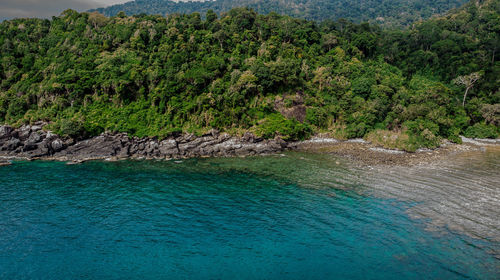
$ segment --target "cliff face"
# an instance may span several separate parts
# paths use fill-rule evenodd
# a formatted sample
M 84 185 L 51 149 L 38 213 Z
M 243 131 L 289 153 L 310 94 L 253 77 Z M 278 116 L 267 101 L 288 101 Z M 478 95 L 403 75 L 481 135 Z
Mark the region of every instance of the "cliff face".
M 136 137 L 130 138 L 124 133 L 117 134 L 105 133 L 95 137 L 81 141 L 76 141 L 72 139 L 66 139 L 47 131 L 43 130 L 41 125 L 23 126 L 17 129 L 9 126 L 0 126 L 0 157 L 9 158 L 50 159 L 76 161 L 115 158 L 129 158 L 168 159 L 202 157 L 213 157 L 242 156 L 273 153 L 287 149 L 288 144 L 279 138 L 268 140 L 257 138 L 252 133 L 247 133 L 242 137 L 236 137 L 213 130 L 208 134 L 199 137 L 192 134 L 186 134 L 161 140 L 154 138 L 140 138 Z

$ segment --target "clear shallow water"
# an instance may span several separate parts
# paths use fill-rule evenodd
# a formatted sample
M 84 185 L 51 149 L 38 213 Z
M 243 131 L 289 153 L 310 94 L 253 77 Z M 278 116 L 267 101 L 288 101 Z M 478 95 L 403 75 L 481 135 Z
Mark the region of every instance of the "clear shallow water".
M 292 153 L 287 155 L 241 159 L 206 159 L 177 162 L 93 162 L 71 166 L 55 162 L 17 162 L 11 166 L 0 168 L 0 279 L 66 279 L 73 278 L 104 279 L 317 279 L 496 279 L 500 272 L 500 260 L 494 256 L 498 245 L 494 238 L 474 238 L 467 234 L 444 227 L 439 231 L 427 231 L 432 216 L 412 217 L 408 211 L 425 203 L 417 199 L 401 199 L 396 195 L 383 196 L 381 187 L 374 181 L 376 194 L 366 179 L 367 173 L 325 156 Z

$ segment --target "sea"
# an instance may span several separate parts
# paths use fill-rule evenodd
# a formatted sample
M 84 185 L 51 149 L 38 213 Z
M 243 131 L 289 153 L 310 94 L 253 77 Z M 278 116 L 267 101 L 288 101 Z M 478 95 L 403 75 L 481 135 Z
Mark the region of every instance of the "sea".
M 458 154 L 440 162 L 413 166 L 365 166 L 333 155 L 295 152 L 243 158 L 217 158 L 159 161 L 96 161 L 75 165 L 52 161 L 14 161 L 12 165 L 0 167 L 0 279 L 399 279 L 500 279 L 500 150 L 486 150 Z

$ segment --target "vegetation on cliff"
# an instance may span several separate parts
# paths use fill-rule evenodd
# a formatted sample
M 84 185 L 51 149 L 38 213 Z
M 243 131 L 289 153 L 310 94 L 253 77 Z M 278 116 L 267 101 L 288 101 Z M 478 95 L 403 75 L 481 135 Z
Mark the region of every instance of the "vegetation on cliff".
M 398 147 L 412 151 L 421 146 L 434 147 L 444 138 L 460 142 L 458 135 L 485 137 L 498 137 L 500 120 L 499 64 L 496 53 L 500 43 L 499 0 L 473 1 L 450 16 L 425 21 L 408 30 L 386 31 L 366 23 L 358 25 L 345 21 L 319 23 L 274 14 L 260 15 L 246 8 L 234 9 L 219 17 L 212 11 L 208 11 L 204 20 L 198 13 L 187 15 L 172 14 L 165 17 L 148 15 L 130 16 L 123 14 L 109 18 L 97 13 L 79 13 L 69 10 L 51 20 L 35 19 L 17 19 L 0 23 L 0 123 L 19 124 L 43 120 L 51 123 L 52 129 L 62 134 L 77 137 L 91 136 L 106 130 L 130 133 L 137 136 L 164 136 L 181 131 L 203 133 L 213 128 L 234 133 L 248 130 L 269 139 L 278 135 L 287 140 L 303 139 L 316 132 L 328 132 L 338 137 L 396 137 Z M 479 77 L 470 87 L 458 82 L 473 74 Z

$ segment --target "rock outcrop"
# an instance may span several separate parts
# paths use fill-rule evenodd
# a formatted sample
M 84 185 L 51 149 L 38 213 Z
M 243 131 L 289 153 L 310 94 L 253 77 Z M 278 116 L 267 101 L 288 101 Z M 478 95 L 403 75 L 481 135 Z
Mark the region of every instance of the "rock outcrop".
M 105 133 L 89 139 L 78 141 L 71 139 L 66 139 L 42 129 L 42 124 L 31 126 L 23 126 L 17 129 L 9 126 L 0 126 L 0 157 L 39 159 L 51 159 L 73 161 L 78 161 L 113 158 L 177 159 L 179 158 L 244 156 L 274 153 L 288 149 L 288 143 L 278 138 L 271 140 L 260 139 L 248 132 L 242 137 L 231 136 L 214 130 L 204 136 L 197 136 L 193 134 L 185 134 L 165 139 L 129 137 L 126 133 Z

